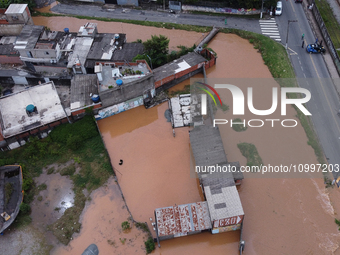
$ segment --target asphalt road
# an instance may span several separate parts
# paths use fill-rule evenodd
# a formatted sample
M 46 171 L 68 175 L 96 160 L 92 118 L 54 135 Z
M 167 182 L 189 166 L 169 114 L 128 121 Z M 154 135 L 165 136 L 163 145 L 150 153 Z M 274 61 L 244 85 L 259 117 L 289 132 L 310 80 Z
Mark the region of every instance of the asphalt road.
M 276 18 L 279 28 L 283 44 L 285 45 L 287 40 L 287 34 L 288 20 L 296 20 L 299 22 L 291 22 L 289 26 L 288 43 L 288 52 L 298 80 L 299 86 L 307 89 L 311 92 L 312 98 L 307 104 L 308 109 L 312 114 L 312 121 L 327 159 L 330 164 L 340 164 L 340 119 L 337 113 L 340 108 L 339 98 L 323 58 L 321 54 L 310 54 L 306 52 L 306 44 L 314 43 L 316 39 L 311 29 L 301 4 L 297 4 L 292 0 L 287 1 L 283 1 L 283 12 L 282 16 Z M 302 48 L 302 33 L 304 36 L 304 48 Z M 333 173 L 334 177 L 339 176 L 339 173 Z
M 229 17 L 227 19 L 227 25 L 225 25 L 225 21 L 226 17 L 220 16 L 196 15 L 179 13 L 181 14 L 171 14 L 168 12 L 164 12 L 144 10 L 126 9 L 121 8 L 111 9 L 104 9 L 100 6 L 89 5 L 85 4 L 73 5 L 59 4 L 50 10 L 58 13 L 96 17 L 101 17 L 119 19 L 124 19 L 144 21 L 167 22 L 172 23 L 203 26 L 213 26 L 234 28 L 260 33 L 260 27 L 257 19 L 253 19 Z
M 338 95 L 335 89 L 323 58 L 320 54 L 310 55 L 305 50 L 306 44 L 315 43 L 315 38 L 309 24 L 301 4 L 294 3 L 294 0 L 283 1 L 283 15 L 275 17 L 279 30 L 283 45 L 285 45 L 287 40 L 287 34 L 288 20 L 298 20 L 289 24 L 288 47 L 288 52 L 298 80 L 299 86 L 307 89 L 311 92 L 312 98 L 307 104 L 308 109 L 312 114 L 312 120 L 319 139 L 329 163 L 332 164 L 340 164 L 340 119 L 337 115 L 340 105 Z M 229 17 L 227 19 L 227 24 L 225 24 L 225 17 L 221 16 L 196 15 L 186 14 L 171 14 L 166 12 L 146 11 L 119 8 L 115 9 L 103 9 L 99 6 L 87 5 L 86 4 L 72 5 L 59 4 L 51 9 L 54 12 L 68 14 L 122 19 L 143 20 L 162 22 L 168 22 L 182 24 L 189 24 L 203 26 L 214 26 L 234 28 L 250 31 L 257 33 L 261 33 L 259 20 Z M 305 43 L 304 48 L 302 48 L 302 34 L 304 34 Z M 340 173 L 335 173 L 334 177 L 340 176 Z

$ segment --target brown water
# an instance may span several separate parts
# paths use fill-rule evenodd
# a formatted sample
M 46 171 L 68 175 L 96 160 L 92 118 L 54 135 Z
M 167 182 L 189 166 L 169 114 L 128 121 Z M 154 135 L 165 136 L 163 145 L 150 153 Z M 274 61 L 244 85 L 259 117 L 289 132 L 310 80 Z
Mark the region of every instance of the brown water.
M 188 128 L 176 129 L 176 138 L 172 136 L 171 126 L 164 117 L 164 111 L 168 108 L 166 103 L 157 107 L 147 110 L 141 107 L 105 119 L 98 122 L 113 165 L 118 171 L 117 176 L 127 202 L 135 220 L 149 222 L 149 218 L 154 216 L 153 209 L 165 206 L 202 201 L 197 181 L 189 177 L 190 157 Z M 338 190 L 331 190 L 331 201 L 321 179 L 260 179 L 250 178 L 244 180 L 239 191 L 245 214 L 243 238 L 246 242 L 245 254 L 338 254 L 339 233 L 334 222 L 335 212 L 340 210 Z M 221 128 L 221 133 L 229 161 L 240 161 L 241 165 L 246 165 L 246 160 L 237 148 L 238 142 L 249 142 L 255 144 L 264 162 L 278 165 L 283 162 L 304 163 L 316 163 L 316 158 L 312 149 L 307 144 L 307 138 L 302 128 L 298 127 L 289 132 L 279 127 L 275 129 L 266 128 L 250 129 L 239 134 L 230 129 Z M 119 234 L 119 226 L 108 231 L 109 219 L 118 216 L 118 223 L 128 216 L 126 210 L 113 211 L 123 207 L 121 199 L 102 188 L 94 193 L 91 205 L 85 209 L 82 219 L 83 226 L 79 235 L 68 247 L 56 250 L 56 254 L 79 254 L 89 244 L 94 242 L 100 245 L 100 250 L 108 253 L 107 239 L 110 234 L 117 240 Z M 270 78 L 271 76 L 260 55 L 249 42 L 234 35 L 218 34 L 209 45 L 218 53 L 217 66 L 208 70 L 208 77 Z M 162 247 L 156 249 L 155 254 L 237 254 L 239 231 L 214 235 L 207 233 L 160 242 Z M 153 34 L 162 34 L 170 37 L 171 49 L 180 44 L 190 46 L 198 40 L 202 35 L 198 33 L 154 28 L 118 23 L 109 23 L 92 21 L 98 23 L 99 32 L 126 32 L 130 42 L 139 39 L 146 40 Z M 68 26 L 71 31 L 76 31 L 87 21 L 60 17 L 47 18 L 38 17 L 34 18 L 35 24 L 46 25 L 56 31 Z M 141 242 L 137 237 L 135 247 L 125 246 L 117 254 L 144 254 Z M 287 118 L 294 118 L 296 114 L 293 109 L 288 109 Z M 116 189 L 114 183 L 109 182 L 109 189 Z M 123 166 L 118 165 L 120 159 L 124 160 Z M 263 88 L 259 87 L 264 94 L 269 93 Z M 257 106 L 265 106 L 261 101 Z M 190 83 L 186 81 L 180 87 Z

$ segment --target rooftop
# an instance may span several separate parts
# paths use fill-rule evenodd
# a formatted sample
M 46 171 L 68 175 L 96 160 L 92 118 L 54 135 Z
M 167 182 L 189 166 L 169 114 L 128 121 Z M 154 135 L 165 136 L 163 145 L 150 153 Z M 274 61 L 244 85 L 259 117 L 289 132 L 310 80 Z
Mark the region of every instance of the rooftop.
M 104 65 L 99 64 L 95 66 L 95 74 L 96 72 L 98 77 L 99 83 L 99 92 L 107 90 L 111 85 L 113 88 L 118 87 L 117 82 L 118 80 L 122 80 L 124 84 L 137 80 L 141 78 L 150 73 L 148 67 L 146 63 L 138 63 L 138 65 L 125 65 L 119 66 L 112 63 L 107 63 Z
M 235 185 L 231 185 L 234 181 L 231 179 L 226 179 L 222 180 L 220 179 L 216 179 L 216 182 L 212 182 L 209 186 L 204 186 L 204 190 L 208 205 L 210 214 L 211 220 L 212 221 L 229 218 L 231 217 L 244 215 L 243 209 L 239 195 Z
M 175 60 L 170 63 L 164 65 L 153 70 L 155 82 L 156 82 L 165 78 L 169 76 L 185 70 L 190 68 L 191 67 L 204 62 L 207 60 L 202 56 L 195 52 L 191 52 Z
M 171 109 L 172 114 L 172 118 L 171 121 L 174 128 L 180 127 L 189 126 L 191 121 L 191 110 L 190 112 L 191 104 L 191 95 L 189 94 L 182 94 L 184 95 L 180 95 L 177 97 L 172 97 L 169 101 L 169 106 Z
M 206 230 L 211 228 L 211 223 L 208 209 L 207 202 L 199 202 L 195 203 L 181 205 L 161 208 L 155 209 L 158 232 L 159 237 L 165 236 L 174 235 L 174 237 L 183 236 L 187 235 L 190 232 Z
M 96 74 L 87 74 L 85 75 L 74 75 L 74 76 L 71 81 L 71 107 L 70 105 L 71 111 L 72 111 L 78 108 L 80 108 L 94 104 L 92 100 L 91 99 L 90 94 L 98 94 L 98 87 L 97 82 L 98 82 Z
M 6 14 L 10 15 L 11 14 L 19 14 L 24 12 L 27 6 L 27 4 L 10 4 L 8 8 L 5 13 Z
M 93 38 L 87 37 L 77 37 L 74 44 L 75 44 L 73 53 L 69 55 L 68 59 L 68 63 L 67 68 L 71 68 L 79 62 L 83 67 L 85 64 L 86 58 L 89 51 L 91 47 L 93 40 Z
M 17 39 L 14 49 L 33 49 L 35 46 L 40 37 L 41 33 L 45 30 L 44 26 L 26 25 L 25 25 Z
M 221 137 L 218 128 L 206 125 L 196 127 L 190 131 L 190 142 L 194 157 L 196 166 L 209 166 L 228 162 L 224 149 Z
M 88 22 L 83 26 L 81 26 L 78 32 L 78 36 L 83 36 L 94 37 L 97 32 L 97 23 L 92 23 Z
M 2 132 L 4 137 L 7 138 L 15 135 L 53 122 L 66 117 L 57 92 L 53 82 L 49 82 L 44 84 L 28 88 L 25 90 L 0 98 L 0 111 L 1 115 L 0 117 Z M 34 113 L 29 117 L 26 112 L 26 107 L 31 104 L 37 107 L 38 114 Z
M 120 47 L 122 47 L 125 42 L 126 38 L 126 34 L 124 34 L 102 33 L 96 35 L 88 55 L 86 59 L 103 60 L 111 60 L 113 55 L 113 52 L 118 51 Z

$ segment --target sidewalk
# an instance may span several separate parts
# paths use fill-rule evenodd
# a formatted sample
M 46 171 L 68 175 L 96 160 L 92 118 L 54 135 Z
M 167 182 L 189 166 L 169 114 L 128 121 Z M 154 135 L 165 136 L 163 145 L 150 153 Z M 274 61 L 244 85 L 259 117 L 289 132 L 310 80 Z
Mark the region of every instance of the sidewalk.
M 340 77 L 336 69 L 335 65 L 331 56 L 328 52 L 327 54 L 328 49 L 326 43 L 322 44 L 325 46 L 326 50 L 326 54 L 323 54 L 323 57 L 330 75 L 333 80 L 336 89 L 339 95 L 340 95 L 340 81 L 339 79 Z M 315 36 L 315 38 L 320 38 L 324 41 L 324 38 L 323 38 L 316 21 L 312 13 L 308 8 L 308 4 L 305 0 L 303 3 L 303 7 L 306 14 L 306 16 L 313 32 Z M 338 1 L 336 0 L 327 0 L 330 1 Z M 340 18 L 340 17 L 338 14 L 339 18 Z

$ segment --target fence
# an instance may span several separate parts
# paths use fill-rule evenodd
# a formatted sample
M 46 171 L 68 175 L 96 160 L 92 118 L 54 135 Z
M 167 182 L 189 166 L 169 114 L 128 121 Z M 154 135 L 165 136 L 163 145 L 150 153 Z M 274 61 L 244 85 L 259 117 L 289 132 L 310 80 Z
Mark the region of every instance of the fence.
M 308 0 L 309 5 L 312 4 L 313 4 L 312 12 L 314 16 L 321 31 L 322 35 L 329 50 L 329 52 L 331 56 L 336 67 L 336 69 L 339 75 L 340 75 L 340 59 L 338 54 L 332 42 L 328 32 L 325 24 L 320 13 L 318 8 L 317 7 L 313 2 L 315 1 L 311 0 Z

